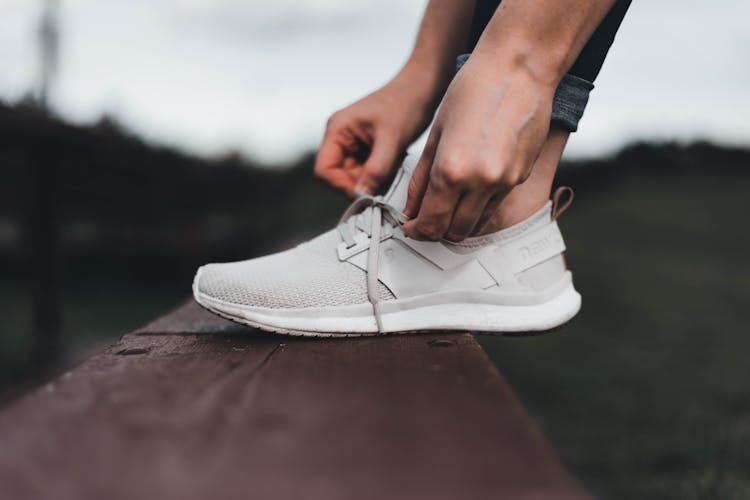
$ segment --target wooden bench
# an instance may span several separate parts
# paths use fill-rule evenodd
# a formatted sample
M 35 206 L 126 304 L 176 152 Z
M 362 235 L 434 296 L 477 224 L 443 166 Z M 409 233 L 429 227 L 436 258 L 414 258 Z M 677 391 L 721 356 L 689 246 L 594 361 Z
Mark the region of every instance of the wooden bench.
M 552 449 L 471 334 L 426 334 L 338 340 L 296 339 L 263 334 L 217 318 L 191 302 L 142 329 L 124 336 L 118 343 L 0 411 L 0 497 L 14 500 L 37 499 L 301 499 L 532 499 L 589 498 L 578 483 L 570 477 Z

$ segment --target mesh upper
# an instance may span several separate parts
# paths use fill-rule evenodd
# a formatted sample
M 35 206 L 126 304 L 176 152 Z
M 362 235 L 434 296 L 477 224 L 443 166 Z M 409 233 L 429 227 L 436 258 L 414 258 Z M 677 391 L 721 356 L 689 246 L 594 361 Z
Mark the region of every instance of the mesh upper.
M 336 249 L 341 239 L 335 229 L 323 234 L 312 240 L 287 251 L 255 259 L 223 264 L 210 264 L 203 267 L 197 287 L 199 291 L 213 298 L 231 303 L 255 307 L 278 308 L 301 308 L 352 305 L 368 302 L 365 272 L 352 264 L 339 261 Z M 379 299 L 384 300 L 394 299 L 393 295 L 386 286 L 378 282 Z

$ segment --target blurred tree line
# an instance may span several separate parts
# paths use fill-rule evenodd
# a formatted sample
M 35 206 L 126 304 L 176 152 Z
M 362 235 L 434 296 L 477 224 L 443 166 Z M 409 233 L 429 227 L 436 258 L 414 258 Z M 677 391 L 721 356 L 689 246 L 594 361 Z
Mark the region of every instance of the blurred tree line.
M 312 177 L 312 152 L 287 165 L 264 165 L 236 155 L 210 160 L 197 158 L 165 147 L 151 145 L 127 133 L 109 118 L 93 126 L 71 126 L 31 106 L 12 106 L 0 105 L 0 268 L 5 277 L 24 275 L 27 246 L 23 232 L 35 195 L 33 173 L 36 164 L 54 164 L 54 190 L 44 195 L 55 198 L 56 213 L 47 214 L 59 224 L 61 246 L 66 266 L 97 262 L 135 267 L 142 266 L 173 276 L 172 271 L 191 273 L 203 261 L 249 257 L 302 239 L 333 225 L 349 200 Z M 637 144 L 628 147 L 612 157 L 564 163 L 558 174 L 558 184 L 572 185 L 580 196 L 577 203 L 583 203 L 603 185 L 615 184 L 626 177 L 665 176 L 696 169 L 746 172 L 750 163 L 750 149 L 719 147 L 708 143 L 678 144 Z

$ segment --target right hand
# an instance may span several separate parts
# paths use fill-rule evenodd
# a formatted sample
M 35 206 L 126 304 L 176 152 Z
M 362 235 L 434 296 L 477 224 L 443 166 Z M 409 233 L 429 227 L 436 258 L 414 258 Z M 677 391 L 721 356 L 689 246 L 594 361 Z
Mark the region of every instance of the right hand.
M 424 130 L 429 124 L 436 106 L 431 98 L 425 95 L 424 87 L 414 80 L 397 77 L 383 87 L 360 100 L 334 113 L 328 120 L 325 134 L 315 162 L 315 174 L 333 186 L 344 191 L 351 197 L 356 193 L 374 194 L 378 189 L 394 172 L 406 149 Z

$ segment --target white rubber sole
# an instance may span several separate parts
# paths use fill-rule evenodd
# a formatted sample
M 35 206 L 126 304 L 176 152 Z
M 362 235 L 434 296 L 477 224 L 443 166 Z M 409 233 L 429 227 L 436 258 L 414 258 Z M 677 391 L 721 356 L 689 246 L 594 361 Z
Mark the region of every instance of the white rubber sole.
M 378 332 L 370 303 L 352 306 L 310 309 L 274 309 L 245 306 L 220 301 L 197 290 L 198 274 L 193 286 L 195 300 L 206 309 L 227 319 L 269 332 L 298 336 L 325 337 L 350 337 L 430 331 L 469 331 L 492 334 L 536 334 L 555 329 L 570 321 L 580 310 L 581 298 L 568 275 L 555 295 L 541 302 L 527 305 L 513 304 L 482 303 L 476 300 L 448 301 L 446 294 L 388 301 L 381 303 L 381 318 L 383 330 Z

